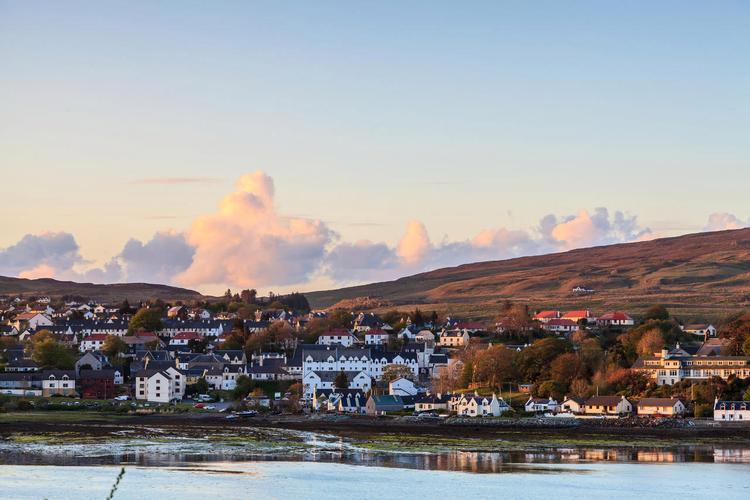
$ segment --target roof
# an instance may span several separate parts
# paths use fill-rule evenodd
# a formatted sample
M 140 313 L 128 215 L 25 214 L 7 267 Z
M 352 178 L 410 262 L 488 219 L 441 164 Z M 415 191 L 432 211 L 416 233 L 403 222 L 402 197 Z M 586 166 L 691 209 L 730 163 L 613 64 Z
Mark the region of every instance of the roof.
M 577 327 L 577 323 L 575 321 L 568 319 L 559 319 L 555 318 L 550 320 L 545 324 L 548 326 L 558 326 Z
M 613 396 L 592 396 L 586 400 L 585 405 L 588 406 L 615 406 L 623 400 L 622 396 L 611 395 Z
M 678 398 L 643 398 L 637 402 L 637 407 L 651 407 L 674 406 L 678 402 L 682 401 Z
M 547 310 L 545 311 L 541 311 L 534 315 L 534 318 L 537 319 L 552 318 L 556 318 L 560 317 L 560 312 L 558 311 Z
M 568 318 L 579 317 L 588 318 L 593 316 L 590 310 L 572 310 L 574 311 L 569 311 L 564 314 L 563 314 L 562 318 Z
M 385 410 L 390 409 L 398 410 L 402 409 L 404 405 L 402 397 L 397 395 L 375 395 L 370 397 L 377 409 Z
M 342 371 L 335 371 L 331 370 L 332 371 L 315 371 L 309 372 L 316 374 L 320 378 L 322 382 L 334 382 L 338 375 L 339 376 Z M 361 371 L 343 371 L 343 372 L 346 376 L 348 381 L 351 382 L 354 378 L 360 374 L 366 372 L 359 370 Z
M 750 401 L 729 401 L 717 400 L 714 407 L 715 410 L 722 409 L 721 407 L 723 404 L 726 408 L 740 410 L 750 410 Z
M 625 313 L 618 311 L 613 312 L 609 312 L 599 316 L 598 320 L 603 321 L 632 321 L 632 317 Z
M 202 337 L 196 332 L 191 332 L 193 331 L 189 332 L 181 332 L 176 334 L 172 339 L 183 340 L 200 340 Z
M 85 341 L 94 342 L 100 342 L 106 340 L 109 335 L 105 334 L 90 334 L 83 339 L 84 343 Z
M 344 336 L 344 337 L 348 336 L 355 337 L 352 333 L 345 329 L 333 329 L 320 335 L 320 337 L 329 337 Z

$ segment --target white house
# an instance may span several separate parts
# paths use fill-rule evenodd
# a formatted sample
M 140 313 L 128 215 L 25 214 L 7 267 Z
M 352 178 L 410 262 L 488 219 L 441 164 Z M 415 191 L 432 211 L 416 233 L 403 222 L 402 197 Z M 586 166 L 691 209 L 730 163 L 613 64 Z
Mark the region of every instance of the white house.
M 305 398 L 310 400 L 315 390 L 330 390 L 334 388 L 336 377 L 342 372 L 322 371 L 318 372 L 312 371 L 305 374 L 302 380 Z M 348 389 L 358 389 L 365 393 L 370 390 L 372 383 L 372 378 L 363 371 L 343 371 L 347 378 L 348 384 Z
M 51 326 L 55 323 L 47 316 L 38 312 L 27 312 L 19 314 L 15 318 L 15 326 L 19 331 L 24 323 L 32 330 L 36 330 L 40 327 Z
M 88 336 L 81 340 L 79 347 L 80 352 L 95 351 L 99 351 L 102 347 L 108 336 L 108 335 L 99 333 L 101 334 L 92 334 Z
M 509 405 L 501 398 L 499 400 L 493 392 L 492 398 L 468 395 L 462 395 L 458 401 L 455 408 L 458 415 L 471 417 L 484 416 L 499 416 L 509 409 Z
M 569 333 L 577 331 L 579 327 L 578 323 L 570 319 L 564 318 L 558 319 L 552 319 L 546 322 L 541 324 L 541 328 L 550 332 L 557 333 Z
M 524 406 L 526 412 L 532 412 L 536 413 L 543 412 L 555 412 L 558 407 L 558 402 L 551 397 L 546 398 L 542 398 L 530 397 L 527 401 Z
M 714 409 L 714 420 L 722 422 L 750 422 L 750 401 L 722 401 L 715 398 Z
M 385 331 L 381 329 L 371 329 L 365 333 L 365 345 L 387 345 L 389 340 L 389 334 Z
M 435 343 L 435 336 L 431 330 L 424 329 L 417 333 L 414 339 L 416 342 L 429 343 Z
M 637 402 L 636 407 L 637 415 L 642 416 L 673 416 L 684 415 L 686 408 L 684 402 L 677 398 L 644 398 Z
M 632 317 L 625 313 L 620 311 L 615 311 L 606 313 L 598 317 L 596 321 L 599 326 L 605 326 L 626 327 L 633 326 L 635 323 Z
M 716 328 L 710 324 L 692 324 L 683 326 L 682 329 L 684 332 L 699 336 L 706 337 L 704 336 L 715 337 L 717 333 Z
M 76 375 L 74 370 L 51 370 L 42 372 L 42 397 L 49 397 L 55 395 L 70 396 L 76 394 Z
M 417 387 L 414 382 L 408 379 L 401 377 L 389 382 L 389 395 L 409 396 L 413 396 L 417 395 L 418 391 Z
M 181 400 L 184 396 L 185 382 L 185 377 L 180 371 L 173 367 L 162 370 L 152 370 L 146 369 L 139 371 L 136 375 L 136 380 L 135 384 L 136 392 L 136 399 L 145 400 L 149 402 L 168 403 Z
M 320 335 L 317 341 L 317 344 L 324 345 L 340 345 L 344 347 L 351 347 L 356 342 L 357 338 L 350 331 L 343 329 L 334 329 Z
M 563 401 L 559 406 L 558 411 L 566 413 L 582 414 L 584 410 L 585 398 L 580 398 L 570 397 L 566 396 Z

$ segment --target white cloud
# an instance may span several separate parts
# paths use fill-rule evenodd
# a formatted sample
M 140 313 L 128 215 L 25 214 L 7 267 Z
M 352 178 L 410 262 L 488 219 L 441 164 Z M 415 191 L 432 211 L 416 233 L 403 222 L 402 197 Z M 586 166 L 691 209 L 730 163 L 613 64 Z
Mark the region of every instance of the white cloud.
M 35 235 L 28 234 L 15 244 L 0 250 L 0 274 L 14 276 L 21 276 L 29 278 L 37 278 L 46 275 L 56 275 L 63 272 L 72 270 L 73 266 L 84 261 L 79 252 L 79 247 L 73 235 L 65 232 L 47 232 Z
M 130 239 L 125 245 L 119 256 L 119 262 L 124 267 L 125 279 L 131 282 L 148 282 L 171 283 L 176 275 L 188 269 L 192 263 L 195 252 L 195 248 L 188 244 L 184 234 L 173 231 L 163 231 L 155 234 L 152 239 L 144 243 L 135 239 Z

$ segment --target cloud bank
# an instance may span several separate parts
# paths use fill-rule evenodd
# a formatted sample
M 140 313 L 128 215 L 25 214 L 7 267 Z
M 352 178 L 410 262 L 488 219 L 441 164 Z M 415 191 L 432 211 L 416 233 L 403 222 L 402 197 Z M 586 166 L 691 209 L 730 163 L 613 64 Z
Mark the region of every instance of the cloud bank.
M 215 212 L 198 217 L 185 232 L 170 230 L 159 231 L 146 241 L 130 238 L 122 250 L 100 267 L 93 267 L 83 257 L 73 234 L 62 232 L 25 235 L 16 243 L 0 251 L 0 274 L 32 278 L 43 277 L 99 282 L 137 281 L 166 283 L 201 288 L 222 286 L 259 288 L 297 286 L 302 288 L 312 280 L 323 279 L 341 284 L 390 279 L 436 268 L 486 260 L 493 260 L 653 238 L 655 233 L 640 226 L 635 216 L 601 207 L 563 216 L 548 213 L 534 227 L 523 229 L 490 227 L 465 240 L 433 239 L 424 223 L 418 220 L 409 221 L 400 240 L 392 244 L 380 241 L 342 241 L 339 235 L 322 220 L 286 216 L 277 209 L 273 179 L 260 170 L 240 177 L 234 189 L 221 200 Z M 716 213 L 709 216 L 705 230 L 736 229 L 750 224 L 731 214 Z

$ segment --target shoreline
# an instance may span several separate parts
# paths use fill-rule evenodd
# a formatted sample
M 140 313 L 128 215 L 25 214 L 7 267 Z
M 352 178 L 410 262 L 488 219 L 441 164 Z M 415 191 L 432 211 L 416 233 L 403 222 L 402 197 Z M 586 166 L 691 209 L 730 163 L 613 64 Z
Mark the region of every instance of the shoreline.
M 222 432 L 274 429 L 337 435 L 344 437 L 400 435 L 408 437 L 463 438 L 476 440 L 521 439 L 527 438 L 531 441 L 541 439 L 559 440 L 594 441 L 599 445 L 608 437 L 614 440 L 613 446 L 622 446 L 622 439 L 627 439 L 635 446 L 641 441 L 651 443 L 655 440 L 713 441 L 720 444 L 750 445 L 750 425 L 737 425 L 653 426 L 649 427 L 601 425 L 597 422 L 584 422 L 574 425 L 549 425 L 534 419 L 502 422 L 500 426 L 481 423 L 424 422 L 361 416 L 353 417 L 321 416 L 316 418 L 295 416 L 254 417 L 242 420 L 226 420 L 224 415 L 208 414 L 144 415 L 113 415 L 94 413 L 85 415 L 73 414 L 67 419 L 55 414 L 17 414 L 20 418 L 14 421 L 13 414 L 4 414 L 0 426 L 0 439 L 7 439 L 15 434 L 36 435 L 51 435 L 71 432 L 91 437 L 114 437 L 115 433 L 125 430 L 142 430 L 152 427 L 177 435 L 199 436 Z

